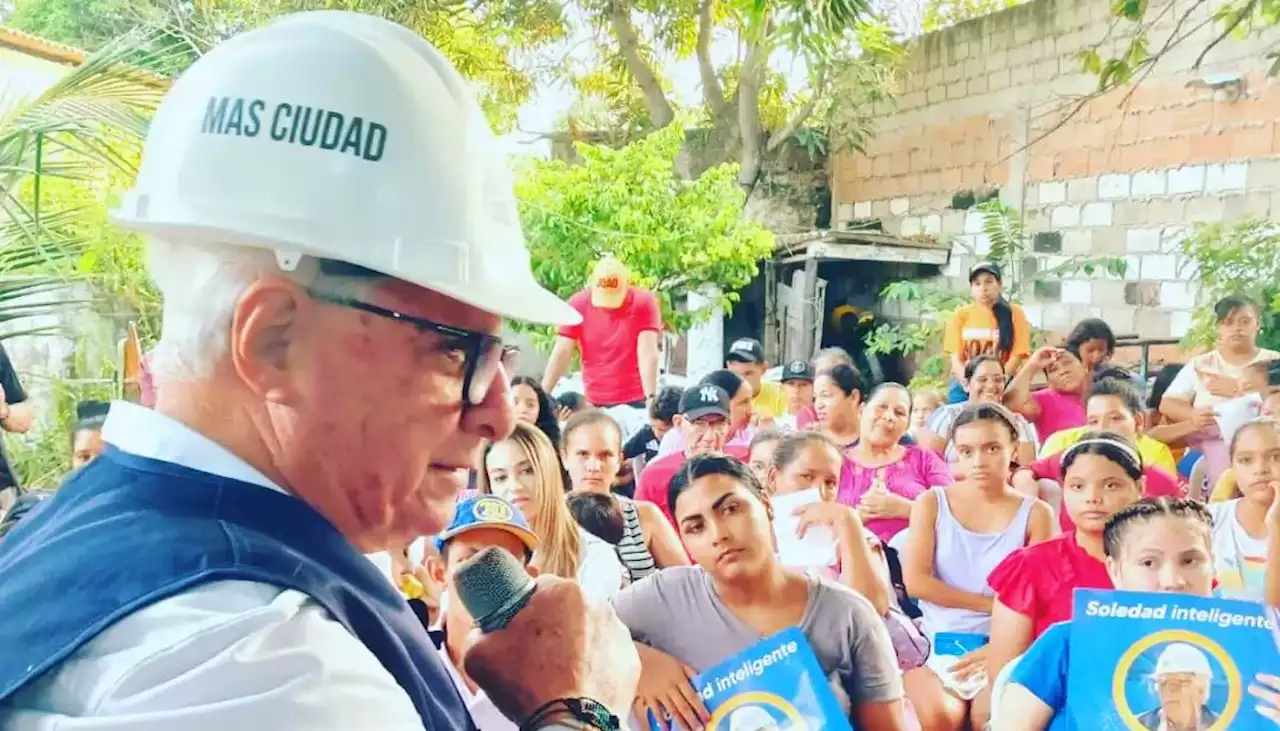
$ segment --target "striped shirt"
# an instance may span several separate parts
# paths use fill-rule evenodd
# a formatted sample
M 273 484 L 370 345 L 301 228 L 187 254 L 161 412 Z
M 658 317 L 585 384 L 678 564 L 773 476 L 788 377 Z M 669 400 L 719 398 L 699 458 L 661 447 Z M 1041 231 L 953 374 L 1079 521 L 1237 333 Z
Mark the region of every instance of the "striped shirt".
M 647 547 L 635 503 L 630 499 L 618 498 L 625 521 L 624 535 L 617 546 L 618 555 L 632 583 L 636 582 L 652 573 L 657 569 L 655 560 Z

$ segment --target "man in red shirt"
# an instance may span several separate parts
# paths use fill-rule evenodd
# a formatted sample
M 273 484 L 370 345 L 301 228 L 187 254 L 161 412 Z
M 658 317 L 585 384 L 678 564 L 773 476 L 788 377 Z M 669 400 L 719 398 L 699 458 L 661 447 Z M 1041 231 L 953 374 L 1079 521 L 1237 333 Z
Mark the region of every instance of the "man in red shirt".
M 724 451 L 739 459 L 746 459 L 745 447 L 726 449 L 725 445 L 730 429 L 730 396 L 725 390 L 713 384 L 705 383 L 688 388 L 681 399 L 679 412 L 675 419 L 677 428 L 681 430 L 685 446 L 683 450 L 669 453 L 649 463 L 640 474 L 635 499 L 656 504 L 674 527 L 675 522 L 668 506 L 667 494 L 671 479 L 686 459 L 704 453 Z
M 645 409 L 647 399 L 656 394 L 658 383 L 658 342 L 662 325 L 659 305 L 652 292 L 630 286 L 628 269 L 613 256 L 607 256 L 596 265 L 589 287 L 572 296 L 568 303 L 582 315 L 583 323 L 561 328 L 544 374 L 542 386 L 550 394 L 570 365 L 575 347 L 580 351 L 585 395 L 589 402 L 602 409 L 622 405 Z

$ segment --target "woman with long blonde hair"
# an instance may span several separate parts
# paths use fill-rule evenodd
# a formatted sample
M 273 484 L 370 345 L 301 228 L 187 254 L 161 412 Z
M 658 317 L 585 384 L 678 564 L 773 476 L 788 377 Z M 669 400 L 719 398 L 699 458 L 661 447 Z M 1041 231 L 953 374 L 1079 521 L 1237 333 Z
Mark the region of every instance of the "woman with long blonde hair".
M 542 572 L 577 581 L 591 598 L 608 598 L 619 590 L 623 582 L 624 571 L 613 546 L 582 529 L 575 520 L 566 503 L 564 483 L 556 450 L 547 436 L 534 425 L 518 421 L 510 438 L 486 446 L 477 476 L 479 492 L 504 497 L 523 513 L 540 544 L 531 561 Z

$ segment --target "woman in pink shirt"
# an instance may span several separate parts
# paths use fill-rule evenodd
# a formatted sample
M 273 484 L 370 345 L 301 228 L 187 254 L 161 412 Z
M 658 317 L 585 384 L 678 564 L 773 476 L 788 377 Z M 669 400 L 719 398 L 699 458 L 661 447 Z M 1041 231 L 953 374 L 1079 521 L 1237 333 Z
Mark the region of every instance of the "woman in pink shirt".
M 848 462 L 847 468 L 842 474 L 837 496 L 838 501 L 857 509 L 866 527 L 886 542 L 907 526 L 914 500 L 931 487 L 951 484 L 952 478 L 948 466 L 935 452 L 913 445 L 902 445 L 900 441 L 908 429 L 911 400 L 907 388 L 897 383 L 884 383 L 873 390 L 862 410 L 858 442 L 845 451 Z
M 1035 426 L 1039 440 L 1043 443 L 1056 432 L 1086 425 L 1087 420 L 1084 396 L 1089 386 L 1088 373 L 1077 349 L 1046 347 L 1036 351 L 1009 385 L 1005 404 L 1024 416 Z M 1030 385 L 1041 372 L 1045 377 L 1048 387 L 1033 392 Z

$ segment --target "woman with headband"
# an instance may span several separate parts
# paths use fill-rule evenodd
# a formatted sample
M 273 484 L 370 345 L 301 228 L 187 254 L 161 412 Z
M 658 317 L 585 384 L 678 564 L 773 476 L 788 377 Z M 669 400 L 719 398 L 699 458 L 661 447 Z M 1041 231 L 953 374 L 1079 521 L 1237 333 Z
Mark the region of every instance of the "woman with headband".
M 1009 662 L 1023 653 L 1050 625 L 1071 618 L 1073 591 L 1077 588 L 1109 589 L 1113 587 L 1104 562 L 1103 537 L 1107 520 L 1118 511 L 1140 500 L 1143 494 L 1143 464 L 1135 447 L 1123 437 L 1112 432 L 1090 431 L 1060 455 L 1063 476 L 1063 510 L 1074 524 L 1074 530 L 1013 552 L 988 576 L 988 583 L 995 593 L 991 625 L 990 650 L 987 662 L 988 677 L 995 678 Z

